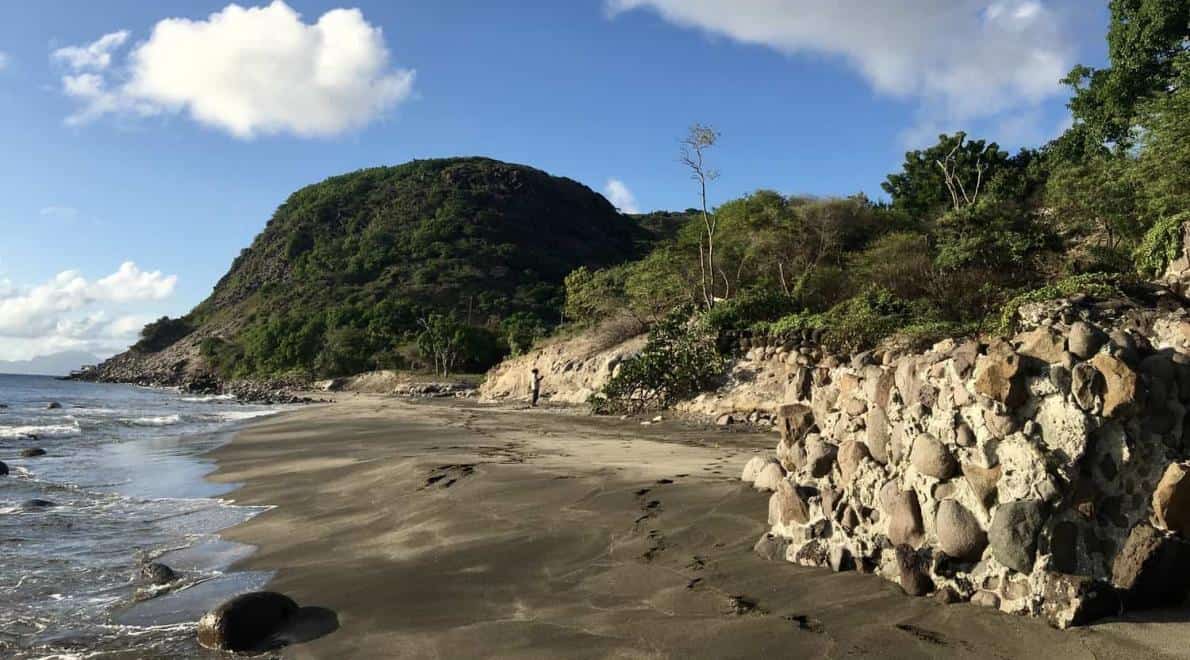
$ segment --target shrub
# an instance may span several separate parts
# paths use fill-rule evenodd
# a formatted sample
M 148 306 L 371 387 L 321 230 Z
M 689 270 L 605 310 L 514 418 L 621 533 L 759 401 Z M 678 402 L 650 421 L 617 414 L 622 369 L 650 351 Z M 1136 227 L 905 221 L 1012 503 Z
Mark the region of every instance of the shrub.
M 1100 298 L 1122 295 L 1121 285 L 1124 281 L 1123 277 L 1117 274 L 1095 273 L 1088 273 L 1064 278 L 1041 287 L 1020 294 L 1010 299 L 1002 308 L 998 318 L 994 320 L 990 330 L 998 334 L 1011 334 L 1015 328 L 1020 307 L 1026 304 L 1051 300 L 1081 293 Z
M 1161 218 L 1147 231 L 1134 252 L 1133 257 L 1137 272 L 1146 277 L 1160 277 L 1171 262 L 1181 256 L 1183 241 L 1183 224 L 1190 221 L 1190 211 Z
M 602 389 L 589 400 L 593 410 L 598 414 L 632 414 L 649 410 L 666 408 L 677 402 L 691 397 L 711 386 L 722 374 L 725 362 L 715 347 L 713 339 L 699 322 L 692 320 L 693 308 L 688 305 L 674 310 L 651 329 L 646 345 L 639 354 L 624 361 L 617 372 Z
M 511 354 L 515 356 L 520 355 L 530 350 L 535 342 L 546 335 L 547 330 L 545 325 L 539 318 L 532 314 L 524 312 L 517 312 L 501 321 L 500 326 L 501 334 L 508 347 Z

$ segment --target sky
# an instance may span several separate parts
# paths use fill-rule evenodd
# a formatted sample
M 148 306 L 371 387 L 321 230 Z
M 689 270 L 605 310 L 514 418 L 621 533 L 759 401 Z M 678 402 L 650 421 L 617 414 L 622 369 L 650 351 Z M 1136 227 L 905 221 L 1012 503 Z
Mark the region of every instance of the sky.
M 1076 63 L 1104 64 L 1107 8 L 1091 0 L 491 0 L 244 2 L 43 0 L 7 5 L 0 34 L 0 360 L 24 359 L 71 348 L 109 355 L 130 344 L 148 319 L 183 314 L 203 299 L 290 192 L 335 174 L 419 158 L 480 155 L 528 165 L 579 180 L 627 212 L 695 207 L 696 190 L 678 161 L 679 140 L 692 123 L 710 124 L 722 134 L 710 160 L 722 174 L 709 191 L 714 204 L 763 188 L 790 194 L 881 196 L 880 181 L 898 168 L 907 150 L 931 145 L 939 133 L 960 130 L 1008 148 L 1042 145 L 1069 125 L 1061 77 Z

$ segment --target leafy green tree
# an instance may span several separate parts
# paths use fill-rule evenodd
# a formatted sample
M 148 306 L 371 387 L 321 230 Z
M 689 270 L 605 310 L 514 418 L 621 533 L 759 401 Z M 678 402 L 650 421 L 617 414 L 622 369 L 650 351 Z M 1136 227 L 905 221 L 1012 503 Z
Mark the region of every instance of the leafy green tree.
M 1045 199 L 1067 237 L 1094 241 L 1109 251 L 1130 246 L 1141 234 L 1144 228 L 1137 215 L 1137 193 L 1135 183 L 1130 174 L 1133 164 L 1129 157 L 1098 157 L 1080 163 L 1066 164 L 1053 171 L 1047 185 Z
M 907 152 L 901 172 L 888 175 L 881 187 L 890 195 L 894 207 L 919 221 L 928 221 L 948 209 L 952 210 L 975 203 L 986 185 L 1004 168 L 1010 166 L 1010 157 L 995 144 L 979 140 L 968 140 L 966 133 L 960 132 L 952 135 L 939 135 L 939 143 L 926 149 Z
M 618 266 L 603 269 L 593 270 L 581 266 L 565 277 L 565 300 L 564 315 L 569 322 L 581 325 L 592 325 L 626 308 L 628 303 L 625 286 L 630 270 L 630 266 Z
M 1074 96 L 1068 104 L 1075 119 L 1087 127 L 1086 138 L 1097 143 L 1112 142 L 1124 147 L 1130 144 L 1139 109 L 1146 99 L 1165 94 L 1174 89 L 1177 72 L 1175 63 L 1190 49 L 1190 4 L 1184 0 L 1110 0 L 1110 23 L 1107 37 L 1110 66 L 1101 70 L 1082 65 L 1074 68 L 1063 81 L 1074 89 Z
M 529 351 L 535 342 L 546 335 L 546 326 L 540 319 L 533 315 L 524 312 L 520 312 L 509 316 L 501 321 L 500 327 L 503 338 L 514 356 L 523 354 Z

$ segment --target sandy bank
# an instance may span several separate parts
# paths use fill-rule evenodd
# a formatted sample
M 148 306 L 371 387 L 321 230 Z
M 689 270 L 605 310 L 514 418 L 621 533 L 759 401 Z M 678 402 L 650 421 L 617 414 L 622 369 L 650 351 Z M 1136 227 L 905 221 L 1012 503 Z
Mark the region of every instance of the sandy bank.
M 244 484 L 231 496 L 241 503 L 276 505 L 274 509 L 227 532 L 229 538 L 261 547 L 241 568 L 277 570 L 272 588 L 338 613 L 341 628 L 329 636 L 286 650 L 291 657 L 626 657 L 883 657 L 1094 658 L 1177 657 L 1190 647 L 1190 625 L 1185 620 L 1114 623 L 1062 632 L 1040 622 L 963 605 L 944 606 L 927 599 L 910 599 L 881 578 L 763 561 L 750 548 L 766 528 L 767 497 L 736 480 L 745 460 L 773 444 L 773 436 L 663 424 L 645 427 L 632 422 L 454 404 L 416 404 L 362 395 L 257 422 L 213 454 L 220 467 L 213 479 Z

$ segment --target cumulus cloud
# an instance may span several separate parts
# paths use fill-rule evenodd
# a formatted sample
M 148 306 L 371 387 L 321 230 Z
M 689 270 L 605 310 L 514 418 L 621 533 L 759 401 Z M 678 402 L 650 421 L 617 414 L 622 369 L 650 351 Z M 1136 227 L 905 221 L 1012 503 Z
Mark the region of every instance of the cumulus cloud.
M 814 54 L 838 58 L 865 79 L 879 94 L 915 101 L 921 126 L 939 125 L 950 131 L 960 122 L 987 119 L 1002 120 L 1004 116 L 1025 111 L 1062 93 L 1059 81 L 1075 62 L 1076 50 L 1069 31 L 1071 17 L 1082 5 L 1074 0 L 906 0 L 894 3 L 856 0 L 604 0 L 609 17 L 646 9 L 677 25 L 773 49 L 791 55 Z M 925 131 L 919 129 L 906 134 L 913 140 Z
M 144 272 L 132 262 L 124 262 L 116 272 L 95 281 L 90 281 L 77 271 L 64 271 L 42 284 L 25 289 L 14 286 L 10 281 L 0 281 L 0 338 L 34 338 L 48 336 L 76 339 L 91 337 L 106 332 L 106 313 L 102 310 L 86 313 L 87 309 L 99 305 L 163 300 L 173 294 L 178 278 L 173 275 L 165 276 L 159 271 Z
M 60 49 L 53 56 L 70 70 L 62 79 L 62 92 L 79 103 L 79 109 L 67 118 L 68 124 L 83 124 L 105 115 L 150 116 L 165 113 L 184 113 L 196 121 L 242 138 L 284 133 L 305 137 L 332 136 L 367 125 L 412 95 L 415 71 L 392 67 L 381 29 L 368 23 L 358 9 L 332 9 L 310 24 L 284 2 L 277 0 L 268 6 L 247 8 L 232 4 L 200 21 L 173 17 L 157 23 L 148 39 L 132 47 L 120 65 L 113 65 L 114 51 L 123 46 L 127 31 L 108 34 L 91 44 Z
M 624 182 L 615 178 L 610 178 L 607 182 L 604 189 L 604 194 L 613 205 L 623 213 L 633 214 L 640 213 L 640 208 L 634 195 Z

